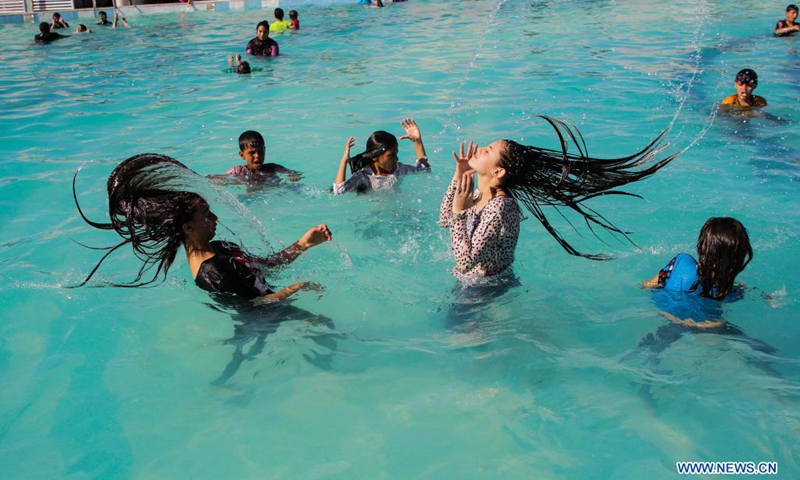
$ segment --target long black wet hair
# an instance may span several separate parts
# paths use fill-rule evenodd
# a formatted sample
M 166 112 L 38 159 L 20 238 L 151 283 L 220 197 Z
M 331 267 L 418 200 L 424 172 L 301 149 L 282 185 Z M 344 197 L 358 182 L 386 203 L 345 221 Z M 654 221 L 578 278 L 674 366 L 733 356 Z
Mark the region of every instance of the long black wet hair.
M 193 172 L 184 165 L 171 157 L 157 154 L 141 154 L 127 159 L 118 165 L 109 176 L 107 185 L 110 223 L 93 222 L 85 216 L 78 202 L 76 188 L 77 171 L 73 180 L 73 194 L 79 214 L 92 227 L 103 230 L 114 230 L 123 240 L 114 246 L 97 248 L 106 252 L 79 286 L 85 285 L 94 275 L 108 256 L 121 247 L 130 245 L 142 264 L 137 276 L 132 282 L 112 286 L 135 287 L 147 285 L 156 281 L 161 274 L 166 278 L 167 273 L 184 241 L 183 225 L 191 220 L 198 207 L 205 201 L 200 195 L 192 192 L 176 189 L 175 185 Z M 142 281 L 143 276 L 155 268 L 152 278 Z
M 501 154 L 500 165 L 506 172 L 501 184 L 509 196 L 522 203 L 568 253 L 594 260 L 605 260 L 611 258 L 607 255 L 581 253 L 571 246 L 551 224 L 542 210 L 542 206 L 552 206 L 563 216 L 557 207 L 566 207 L 581 215 L 591 232 L 597 236 L 594 227 L 599 226 L 606 230 L 621 235 L 633 243 L 626 232 L 618 228 L 597 211 L 583 204 L 586 200 L 605 195 L 624 195 L 642 198 L 637 195 L 613 189 L 643 179 L 659 170 L 676 157 L 677 153 L 644 167 L 665 147 L 661 145 L 667 131 L 663 132 L 642 150 L 629 156 L 616 159 L 601 159 L 589 157 L 583 137 L 575 126 L 541 115 L 554 129 L 558 136 L 561 146 L 561 151 L 522 145 L 511 140 L 505 140 L 506 147 Z M 569 153 L 570 144 L 576 146 L 577 154 Z
M 376 131 L 367 139 L 365 151 L 347 160 L 352 174 L 371 164 L 377 158 L 384 153 L 390 150 L 398 148 L 398 141 L 395 135 L 384 131 Z
M 738 220 L 730 217 L 711 217 L 703 226 L 697 239 L 698 265 L 698 282 L 702 296 L 717 299 L 722 299 L 729 293 L 733 286 L 736 277 L 754 257 L 747 230 Z

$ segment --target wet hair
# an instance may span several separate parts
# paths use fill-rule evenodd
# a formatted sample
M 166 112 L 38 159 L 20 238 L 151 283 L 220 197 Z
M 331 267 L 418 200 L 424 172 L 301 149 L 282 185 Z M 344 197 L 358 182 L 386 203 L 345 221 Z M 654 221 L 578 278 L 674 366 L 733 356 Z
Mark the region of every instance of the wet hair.
M 348 162 L 350 166 L 352 174 L 371 164 L 377 158 L 385 152 L 398 148 L 398 140 L 394 135 L 385 131 L 375 131 L 368 139 L 366 143 L 366 150 L 360 154 L 350 158 Z
M 107 17 L 107 15 L 105 11 L 100 11 L 98 14 L 99 17 Z
M 77 27 L 77 32 L 85 32 L 89 29 L 83 24 L 79 24 Z
M 289 13 L 289 17 L 294 20 L 298 18 L 298 12 L 295 10 L 290 10 Z
M 50 24 L 46 22 L 40 22 L 39 27 L 39 31 L 43 34 L 49 33 L 50 31 Z
M 556 207 L 556 211 L 564 217 L 557 207 L 566 207 L 580 214 L 591 232 L 597 237 L 594 227 L 599 226 L 606 230 L 623 236 L 632 243 L 627 233 L 616 227 L 601 214 L 583 204 L 586 200 L 605 195 L 641 196 L 613 189 L 640 180 L 654 173 L 675 158 L 678 154 L 671 155 L 644 168 L 647 163 L 664 148 L 660 145 L 667 131 L 663 132 L 642 150 L 629 156 L 616 159 L 599 159 L 588 156 L 583 138 L 575 126 L 544 116 L 540 116 L 553 127 L 560 141 L 561 151 L 523 145 L 510 140 L 505 140 L 506 148 L 501 152 L 500 165 L 506 172 L 501 184 L 508 195 L 524 205 L 527 209 L 569 254 L 595 260 L 608 260 L 609 256 L 602 254 L 584 254 L 572 247 L 550 223 L 542 209 L 542 205 Z M 570 142 L 577 148 L 578 154 L 568 152 Z
M 56 12 L 55 11 L 52 15 L 52 18 L 55 19 L 60 19 L 61 17 L 60 13 Z
M 702 296 L 717 299 L 722 299 L 729 293 L 733 286 L 736 277 L 752 259 L 753 253 L 747 230 L 738 220 L 730 217 L 711 217 L 703 226 L 697 239 L 698 265 L 698 281 Z
M 250 74 L 251 72 L 251 68 L 248 62 L 247 61 L 244 61 L 240 62 L 236 69 L 236 73 L 241 74 Z M 262 140 L 262 146 L 263 144 L 263 138 Z
M 758 83 L 758 77 L 755 71 L 748 68 L 746 68 L 739 71 L 736 76 L 735 81 L 736 83 L 749 85 L 755 88 Z
M 284 10 L 281 8 L 276 8 L 274 11 L 274 15 L 277 20 L 282 21 L 284 17 Z
M 249 130 L 244 132 L 240 135 L 238 140 L 239 144 L 240 151 L 244 151 L 246 148 L 251 146 L 256 148 L 260 148 L 265 146 L 265 142 L 263 137 L 258 131 Z M 242 64 L 246 64 L 248 62 L 242 62 Z M 237 70 L 237 73 L 242 73 Z M 249 63 L 248 65 L 248 71 L 249 69 Z
M 269 25 L 268 21 L 264 20 L 260 22 L 259 22 L 256 27 L 256 29 L 257 31 L 259 27 L 264 26 L 268 34 L 269 30 Z
M 123 287 L 135 287 L 147 285 L 156 281 L 161 274 L 166 278 L 167 273 L 184 241 L 183 225 L 191 220 L 197 209 L 205 200 L 196 193 L 175 189 L 174 183 L 180 176 L 193 173 L 185 165 L 167 156 L 156 154 L 140 154 L 125 160 L 114 169 L 108 178 L 107 187 L 110 222 L 106 223 L 93 222 L 85 216 L 78 202 L 75 185 L 77 172 L 73 180 L 73 194 L 79 214 L 92 227 L 103 230 L 114 230 L 123 240 L 115 245 L 98 249 L 107 251 L 79 286 L 84 285 L 91 279 L 108 256 L 120 248 L 129 245 L 143 264 L 133 282 L 113 285 Z M 142 282 L 143 276 L 155 268 L 152 278 Z
M 792 11 L 797 12 L 798 12 L 798 6 L 793 4 L 791 4 L 786 7 L 786 12 Z

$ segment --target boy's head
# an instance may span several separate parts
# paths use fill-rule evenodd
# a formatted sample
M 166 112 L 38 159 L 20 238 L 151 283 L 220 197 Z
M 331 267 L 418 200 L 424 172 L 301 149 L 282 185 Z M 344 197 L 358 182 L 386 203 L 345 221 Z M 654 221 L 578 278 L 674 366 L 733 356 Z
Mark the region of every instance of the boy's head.
M 41 34 L 46 34 L 50 32 L 50 24 L 46 22 L 41 22 L 39 25 L 39 29 Z
M 299 19 L 298 18 L 298 12 L 295 10 L 291 10 L 290 9 L 289 14 L 290 19 L 295 20 Z
M 786 7 L 786 20 L 792 23 L 794 22 L 798 15 L 798 8 L 795 4 L 791 4 Z
M 248 62 L 246 61 L 242 61 L 242 63 L 241 61 L 237 67 L 236 72 L 236 73 L 241 74 L 250 74 L 251 72 L 251 68 Z M 240 151 L 241 149 L 241 138 L 240 140 Z M 263 139 L 262 142 L 263 144 Z
M 279 21 L 282 21 L 284 18 L 284 10 L 281 8 L 277 8 L 274 10 L 274 14 L 275 18 Z
M 99 19 L 102 21 L 107 21 L 107 16 L 106 12 L 102 11 L 101 10 L 98 14 Z
M 82 24 L 79 24 L 77 27 L 76 32 L 80 33 L 89 32 L 89 30 L 86 25 Z
M 265 144 L 263 136 L 259 133 L 255 131 L 246 131 L 240 135 L 239 140 L 240 156 L 247 164 L 247 168 L 251 171 L 256 171 L 263 165 L 265 157 Z
M 61 16 L 60 13 L 56 12 L 52 14 L 52 20 L 55 21 L 59 21 L 61 20 Z
M 749 99 L 756 88 L 758 84 L 758 78 L 756 72 L 751 69 L 743 69 L 737 73 L 734 84 L 740 100 L 745 100 Z

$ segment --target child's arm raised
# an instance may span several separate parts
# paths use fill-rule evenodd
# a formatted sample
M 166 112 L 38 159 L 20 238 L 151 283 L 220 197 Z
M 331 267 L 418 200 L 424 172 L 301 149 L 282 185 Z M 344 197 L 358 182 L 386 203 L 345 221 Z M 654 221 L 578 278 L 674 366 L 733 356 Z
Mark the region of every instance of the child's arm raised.
M 402 139 L 408 139 L 413 142 L 418 163 L 422 165 L 427 169 L 430 168 L 424 145 L 422 140 L 421 133 L 417 125 L 413 119 L 407 118 L 400 122 L 407 134 L 399 138 Z
M 334 186 L 339 185 L 345 182 L 345 177 L 347 164 L 350 159 L 350 150 L 355 144 L 355 137 L 349 137 L 346 143 L 344 151 L 338 171 L 334 181 Z

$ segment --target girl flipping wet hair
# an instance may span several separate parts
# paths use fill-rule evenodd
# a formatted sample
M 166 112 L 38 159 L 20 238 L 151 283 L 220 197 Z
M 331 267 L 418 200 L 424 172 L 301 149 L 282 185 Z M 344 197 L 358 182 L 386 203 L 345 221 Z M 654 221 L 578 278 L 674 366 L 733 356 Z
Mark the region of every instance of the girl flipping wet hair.
M 613 189 L 649 176 L 676 158 L 675 154 L 644 167 L 660 150 L 659 146 L 666 132 L 635 154 L 617 159 L 598 159 L 587 156 L 584 140 L 575 127 L 545 116 L 540 116 L 553 127 L 560 141 L 561 151 L 522 145 L 511 140 L 498 140 L 482 148 L 470 142 L 465 151 L 463 142 L 459 154 L 454 153 L 456 168 L 453 179 L 445 194 L 440 211 L 440 226 L 450 228 L 452 244 L 457 263 L 455 272 L 470 276 L 493 276 L 506 272 L 513 262 L 522 217 L 519 202 L 533 215 L 569 254 L 596 260 L 608 259 L 608 256 L 582 253 L 571 246 L 549 222 L 542 207 L 566 207 L 580 214 L 591 231 L 596 226 L 627 237 L 626 233 L 616 227 L 595 210 L 584 205 L 585 201 L 598 196 L 612 194 L 638 196 Z M 473 191 L 473 175 L 477 175 L 478 189 Z M 577 148 L 577 154 L 568 153 L 570 143 Z
M 110 223 L 99 223 L 87 219 L 78 205 L 74 179 L 73 192 L 80 215 L 88 224 L 98 229 L 113 230 L 122 238 L 121 242 L 105 249 L 106 253 L 79 286 L 86 284 L 110 254 L 122 247 L 130 246 L 142 263 L 137 276 L 132 282 L 115 286 L 135 287 L 154 283 L 161 274 L 165 278 L 179 249 L 183 246 L 196 285 L 210 292 L 236 295 L 248 299 L 256 299 L 256 303 L 269 303 L 282 300 L 301 289 L 315 286 L 307 282 L 297 283 L 274 293 L 266 283 L 263 269 L 289 264 L 306 250 L 331 239 L 331 233 L 325 224 L 312 227 L 297 241 L 282 251 L 265 258 L 254 257 L 235 244 L 222 241 L 212 241 L 216 232 L 217 220 L 205 199 L 193 192 L 182 190 L 177 186 L 189 176 L 195 174 L 181 163 L 169 157 L 156 154 L 140 154 L 124 161 L 110 174 L 107 185 Z M 143 277 L 154 270 L 152 277 L 143 281 Z

